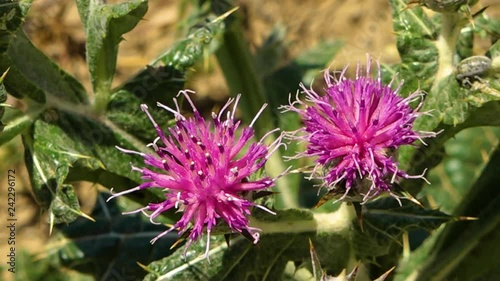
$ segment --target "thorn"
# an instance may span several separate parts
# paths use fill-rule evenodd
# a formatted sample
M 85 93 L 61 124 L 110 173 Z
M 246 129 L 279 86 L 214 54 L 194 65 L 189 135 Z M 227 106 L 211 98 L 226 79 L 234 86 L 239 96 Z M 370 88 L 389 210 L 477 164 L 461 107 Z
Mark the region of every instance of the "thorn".
M 49 225 L 50 225 L 49 230 L 49 235 L 51 235 L 53 230 L 54 224 L 54 216 L 53 212 L 50 212 Z
M 388 271 L 383 274 L 378 278 L 375 280 L 373 281 L 382 281 L 386 279 L 390 273 L 394 270 L 396 266 L 393 266 L 393 267 L 388 270 Z
M 309 239 L 309 243 L 310 251 L 314 251 L 314 247 L 311 239 L 309 237 L 308 241 Z
M 469 5 L 466 4 L 461 7 L 464 7 L 462 12 L 466 15 L 465 16 L 469 22 L 471 24 L 473 29 L 475 30 L 475 26 L 473 16 L 474 18 L 474 16 L 471 11 Z
M 424 208 L 423 204 L 415 198 L 410 194 L 408 192 L 404 191 L 403 196 L 404 194 L 406 198 L 410 201 L 418 205 L 423 208 Z
M 91 217 L 91 216 L 84 213 L 85 212 L 80 212 L 80 216 L 81 216 L 93 222 L 95 222 L 95 219 Z
M 214 22 L 222 21 L 223 20 L 233 13 L 234 12 L 239 9 L 239 7 L 235 7 L 225 13 L 221 15 L 214 20 Z
M 332 190 L 333 191 L 329 191 L 322 196 L 319 200 L 318 202 L 314 207 L 315 209 L 320 207 L 330 200 L 331 199 L 336 197 L 337 193 L 336 193 Z
M 149 268 L 149 267 L 145 265 L 140 263 L 141 262 L 136 262 L 137 265 L 147 272 L 151 273 L 155 272 Z
M 361 203 L 357 202 L 352 202 L 353 205 L 358 219 L 358 223 L 360 227 L 362 233 L 363 231 L 364 233 L 363 220 L 363 216 L 362 207 Z
M 70 209 L 70 211 L 89 220 L 93 222 L 95 222 L 95 219 L 94 219 L 89 215 L 86 214 L 80 210 L 78 210 Z
M 170 250 L 174 249 L 176 247 L 185 240 L 184 238 L 180 238 L 174 242 L 173 245 L 168 249 Z
M 395 189 L 395 193 L 396 191 L 397 195 L 403 195 L 401 196 L 421 207 L 424 208 L 423 204 L 414 197 L 408 192 L 402 188 L 399 184 L 394 184 L 393 186 Z
M 4 79 L 8 72 L 9 72 L 10 68 L 9 66 L 5 71 L 0 78 L 0 83 L 3 82 Z
M 359 260 L 356 264 L 356 265 L 352 270 L 347 276 L 347 280 L 356 280 L 360 265 L 361 262 Z
M 227 246 L 228 246 L 229 249 L 230 246 L 230 236 L 232 235 L 228 234 L 224 234 L 225 241 Z
M 309 237 L 309 252 L 311 260 L 313 270 L 314 280 L 327 280 L 326 272 L 325 272 L 321 266 L 321 263 L 317 253 L 314 247 L 312 240 Z
M 458 221 L 464 221 L 479 220 L 479 219 L 480 218 L 476 217 L 460 216 L 458 217 L 456 217 L 455 220 Z
M 472 18 L 474 18 L 484 13 L 485 10 L 491 6 L 485 6 L 485 7 L 476 12 L 477 13 L 472 14 Z
M 241 233 L 243 236 L 244 237 L 248 240 L 252 242 L 252 245 L 254 240 L 255 240 L 251 233 L 246 229 L 243 229 Z

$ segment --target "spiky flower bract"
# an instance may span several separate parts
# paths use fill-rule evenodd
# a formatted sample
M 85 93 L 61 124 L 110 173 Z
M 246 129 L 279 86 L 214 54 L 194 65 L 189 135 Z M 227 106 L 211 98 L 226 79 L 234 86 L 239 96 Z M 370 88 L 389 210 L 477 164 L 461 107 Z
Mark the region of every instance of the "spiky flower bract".
M 398 164 L 394 158 L 394 150 L 403 145 L 409 145 L 419 139 L 436 135 L 431 132 L 417 132 L 413 130 L 413 123 L 420 114 L 417 110 L 421 107 L 423 92 L 417 91 L 404 98 L 398 95 L 402 83 L 394 89 L 392 87 L 393 81 L 387 85 L 381 82 L 380 65 L 375 79 L 370 77 L 371 65 L 369 58 L 365 70 L 358 63 L 355 79 L 348 79 L 345 75 L 347 68 L 342 71 L 338 77 L 331 76 L 329 72 L 325 71 L 326 88 L 324 95 L 317 94 L 312 88 L 301 87 L 305 95 L 305 103 L 298 98 L 287 106 L 283 110 L 299 113 L 305 126 L 290 135 L 291 140 L 307 142 L 307 150 L 295 156 L 298 157 L 314 157 L 316 161 L 315 167 L 311 172 L 311 178 L 319 178 L 331 192 L 341 195 L 341 199 L 364 202 L 384 192 L 396 195 L 393 191 L 393 183 L 401 178 L 424 177 L 422 176 L 410 176 L 404 171 L 398 169 Z M 420 102 L 414 110 L 409 104 L 418 100 Z
M 175 115 L 176 124 L 165 133 L 151 116 L 146 105 L 141 106 L 155 127 L 158 137 L 149 145 L 155 152 L 150 154 L 119 148 L 122 152 L 138 154 L 144 158 L 145 167 L 132 167 L 132 169 L 141 173 L 144 182 L 135 188 L 118 193 L 114 193 L 110 199 L 133 192 L 149 188 L 158 188 L 164 191 L 166 200 L 159 203 L 151 203 L 145 207 L 129 213 L 142 212 L 149 216 L 152 223 L 163 212 L 173 209 L 183 213 L 181 218 L 170 228 L 153 239 L 151 243 L 177 228 L 180 235 L 189 232 L 186 249 L 206 231 L 208 240 L 213 229 L 219 220 L 223 220 L 232 231 L 252 235 L 255 244 L 259 238 L 259 230 L 249 226 L 248 216 L 254 206 L 267 209 L 254 203 L 243 197 L 247 192 L 267 189 L 274 184 L 275 179 L 265 177 L 252 181 L 250 176 L 262 168 L 271 154 L 281 145 L 281 137 L 268 146 L 261 139 L 258 143 L 252 140 L 254 136 L 253 122 L 247 127 L 243 127 L 235 118 L 235 111 L 240 96 L 229 100 L 218 114 L 212 113 L 212 120 L 205 120 L 192 102 L 187 91 L 181 91 L 193 109 L 193 116 L 187 117 L 182 115 L 176 99 L 174 99 L 176 110 L 159 103 L 157 105 Z M 276 131 L 276 129 L 267 134 L 263 138 Z M 264 105 L 255 119 L 265 107 Z M 237 133 L 239 126 L 243 128 Z M 228 109 L 233 104 L 232 110 Z

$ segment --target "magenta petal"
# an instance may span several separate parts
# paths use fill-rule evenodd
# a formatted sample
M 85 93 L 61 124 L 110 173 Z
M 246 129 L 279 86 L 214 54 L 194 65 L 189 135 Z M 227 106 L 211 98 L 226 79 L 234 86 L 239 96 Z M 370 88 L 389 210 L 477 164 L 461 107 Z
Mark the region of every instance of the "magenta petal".
M 269 189 L 275 181 L 267 177 L 253 180 L 251 176 L 264 165 L 269 155 L 277 146 L 281 145 L 280 141 L 276 142 L 270 147 L 260 142 L 251 142 L 255 135 L 252 127 L 244 127 L 241 134 L 236 133 L 241 122 L 235 120 L 234 113 L 238 99 L 231 99 L 218 115 L 212 114 L 213 118 L 207 121 L 198 112 L 188 95 L 188 90 L 183 93 L 193 110 L 195 117 L 183 117 L 179 108 L 173 109 L 161 104 L 159 106 L 174 114 L 177 121 L 175 126 L 169 129 L 167 134 L 158 126 L 145 105 L 141 107 L 156 128 L 159 138 L 149 145 L 155 150 L 151 154 L 135 153 L 143 156 L 145 167 L 133 169 L 142 173 L 143 183 L 134 191 L 149 188 L 162 188 L 166 198 L 164 202 L 149 204 L 147 209 L 151 212 L 150 217 L 152 221 L 163 212 L 173 209 L 183 212 L 181 219 L 173 225 L 180 233 L 189 232 L 188 245 L 202 236 L 205 231 L 210 234 L 218 219 L 225 220 L 232 231 L 239 232 L 249 228 L 247 218 L 254 203 L 242 196 L 249 191 Z M 122 149 L 126 153 L 133 152 Z
M 325 187 L 345 196 L 348 195 L 352 198 L 361 198 L 365 201 L 383 192 L 390 192 L 393 179 L 409 177 L 405 172 L 397 169 L 397 163 L 393 155 L 393 151 L 402 145 L 410 144 L 419 138 L 435 136 L 435 134 L 421 134 L 413 129 L 413 123 L 418 115 L 413 108 L 408 105 L 408 101 L 396 94 L 399 88 L 394 90 L 388 85 L 383 84 L 380 77 L 370 78 L 370 59 L 365 70 L 358 65 L 355 80 L 344 77 L 345 69 L 338 79 L 325 73 L 327 87 L 323 96 L 310 89 L 303 87 L 307 103 L 298 100 L 284 107 L 285 111 L 292 111 L 298 113 L 304 121 L 304 128 L 290 135 L 291 140 L 307 142 L 307 149 L 304 153 L 300 153 L 297 157 L 313 157 L 317 163 L 312 176 L 322 180 Z M 412 100 L 423 94 L 417 92 L 410 95 Z M 380 76 L 380 65 L 378 71 Z

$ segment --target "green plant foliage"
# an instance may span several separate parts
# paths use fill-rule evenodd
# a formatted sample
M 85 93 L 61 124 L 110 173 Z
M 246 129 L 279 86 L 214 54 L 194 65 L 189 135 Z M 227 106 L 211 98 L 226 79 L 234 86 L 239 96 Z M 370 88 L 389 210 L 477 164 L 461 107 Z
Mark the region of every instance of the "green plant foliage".
M 6 102 L 7 98 L 7 92 L 4 85 L 3 84 L 3 80 L 6 74 L 5 72 L 0 78 L 0 132 L 1 134 L 5 127 L 5 126 L 3 122 L 2 121 L 5 111 L 5 106 L 7 106 L 3 103 Z
M 294 262 L 300 267 L 310 268 L 309 240 L 317 246 L 317 253 L 325 271 L 339 274 L 346 267 L 349 259 L 350 249 L 347 237 L 341 233 L 325 233 L 305 232 L 303 233 L 280 233 L 263 235 L 257 246 L 241 237 L 230 241 L 228 246 L 222 238 L 214 238 L 210 240 L 210 250 L 208 256 L 211 265 L 207 268 L 207 261 L 204 256 L 206 244 L 202 243 L 192 246 L 186 254 L 186 261 L 182 257 L 184 249 L 180 249 L 174 254 L 174 258 L 166 258 L 148 265 L 149 274 L 145 280 L 240 280 L 250 279 L 255 280 L 267 279 L 272 280 L 281 280 L 285 274 L 290 274 L 285 267 L 290 262 Z M 276 222 L 288 222 L 309 221 L 313 218 L 312 214 L 304 211 L 291 209 L 278 213 L 277 217 L 267 216 L 261 216 L 260 221 L 266 221 L 264 217 Z
M 175 233 L 151 246 L 150 240 L 165 230 L 165 225 L 154 225 L 140 215 L 130 216 L 122 216 L 123 208 L 126 204 L 121 206 L 114 201 L 108 203 L 104 201 L 110 196 L 106 194 L 99 194 L 96 206 L 91 216 L 95 219 L 95 223 L 82 218 L 69 225 L 59 227 L 60 232 L 46 249 L 51 253 L 48 258 L 54 263 L 73 268 L 80 272 L 91 275 L 97 280 L 119 280 L 136 279 L 147 274 L 138 264 L 146 264 L 162 257 L 170 252 L 169 248 L 177 238 Z
M 305 124 L 296 113 L 280 111 L 301 91 L 300 83 L 320 94 L 319 83 L 314 83 L 344 46 L 337 38 L 321 38 L 316 45 L 294 57 L 289 57 L 286 26 L 277 25 L 267 34 L 262 44 L 251 47 L 246 37 L 245 13 L 230 1 L 184 1 L 179 12 L 179 38 L 135 75 L 112 89 L 120 41 L 147 16 L 148 0 L 132 0 L 111 4 L 98 0 L 75 0 L 86 35 L 86 57 L 93 93 L 87 93 L 81 82 L 62 69 L 31 42 L 22 27 L 33 0 L 0 1 L 0 145 L 19 141 L 15 136 L 21 136 L 33 197 L 49 220 L 51 238 L 41 253 L 30 254 L 18 248 L 15 280 L 356 280 L 497 280 L 500 248 L 500 194 L 496 186 L 500 180 L 500 118 L 500 60 L 499 21 L 488 16 L 489 8 L 476 9 L 474 1 L 468 1 L 455 12 L 430 14 L 425 10 L 439 2 L 455 7 L 456 1 L 415 1 L 389 0 L 400 63 L 381 66 L 382 80 L 405 96 L 417 91 L 423 91 L 421 114 L 413 125 L 420 132 L 438 132 L 437 136 L 394 151 L 392 145 L 383 153 L 397 157 L 399 167 L 412 175 L 400 182 L 386 173 L 383 180 L 391 180 L 391 190 L 408 198 L 382 197 L 364 203 L 317 201 L 327 190 L 320 189 L 322 178 L 305 179 L 315 160 L 292 157 L 307 149 L 307 142 L 297 143 L 286 140 Z M 251 125 L 256 138 L 226 153 L 239 159 L 231 168 L 219 164 L 226 159 L 213 159 L 202 144 L 210 140 L 206 135 L 185 137 L 170 128 L 175 124 L 183 127 L 182 117 L 192 117 L 191 106 L 180 97 L 173 101 L 189 80 L 202 72 L 201 63 L 218 62 L 232 96 L 242 94 L 237 108 L 224 108 L 239 125 L 237 132 L 223 131 L 244 139 L 243 127 Z M 236 183 L 249 189 L 237 194 L 225 190 L 215 197 L 189 190 L 187 199 L 172 196 L 173 187 L 140 185 L 154 173 L 155 182 L 171 182 L 170 173 L 192 167 L 185 176 L 199 175 L 193 180 L 203 180 L 203 171 L 194 169 L 196 161 L 206 164 L 210 172 L 224 170 L 221 179 L 210 182 L 212 188 L 254 164 L 239 156 L 252 147 L 252 141 L 268 144 L 277 141 L 276 151 L 259 160 L 266 164 L 257 175 L 273 179 L 264 183 L 272 189 L 254 192 L 253 174 Z M 456 64 L 474 55 L 488 56 L 492 66 L 481 73 L 457 76 Z M 82 212 L 77 186 L 80 181 L 100 184 L 98 195 L 90 214 Z M 215 228 L 199 228 L 201 235 L 197 241 L 189 241 L 190 228 L 180 235 L 170 227 L 186 217 L 194 228 L 212 223 L 204 208 L 213 203 Z M 235 229 L 231 211 L 224 209 L 230 201 L 235 209 L 249 203 L 248 228 Z M 175 145 L 190 142 L 181 152 L 172 152 L 157 137 L 160 128 Z M 477 37 L 492 44 L 478 55 Z M 141 107 L 146 104 L 159 127 L 155 128 Z M 210 120 L 212 108 L 199 106 L 202 117 Z M 155 208 L 170 209 L 152 220 L 148 219 Z M 146 190 L 120 194 L 120 198 L 111 198 L 111 193 L 127 191 L 139 187 Z M 182 116 L 158 107 L 158 103 L 182 111 Z M 179 153 L 199 158 L 183 164 Z M 411 176 L 423 174 L 433 185 L 427 186 L 424 181 Z M 158 159 L 160 168 L 142 169 Z M 354 181 L 352 188 L 361 189 L 366 181 Z M 190 200 L 205 203 L 189 209 Z M 217 125 L 226 130 L 224 116 Z M 166 234 L 154 244 L 149 241 L 162 234 Z M 171 167 L 160 157 L 171 157 Z M 156 159 L 142 158 L 147 154 L 155 155 Z M 199 148 L 204 154 L 190 154 Z M 10 193 L 15 186 L 9 178 Z M 324 168 L 337 164 L 335 159 Z
M 463 203 L 454 211 L 458 215 L 468 216 L 478 219 L 448 225 L 439 233 L 437 237 L 428 243 L 426 247 L 414 253 L 419 264 L 409 264 L 401 268 L 396 280 L 406 280 L 417 269 L 418 275 L 413 276 L 411 280 L 445 280 L 449 279 L 472 280 L 494 280 L 498 273 L 497 262 L 499 258 L 498 253 L 498 232 L 500 220 L 499 210 L 500 198 L 497 188 L 492 188 L 498 182 L 500 154 L 497 146 L 490 156 L 488 164 L 484 168 L 468 193 L 464 197 Z M 425 255 L 426 259 L 420 258 Z
M 19 110 L 7 107 L 5 110 L 5 113 L 2 119 L 2 126 L 4 126 L 0 134 L 0 146 L 6 143 L 27 129 L 33 122 L 30 116 L 24 114 Z
M 420 195 L 422 199 L 433 202 L 439 209 L 448 213 L 452 213 L 462 201 L 484 166 L 488 162 L 490 158 L 484 155 L 488 155 L 495 146 L 497 141 L 500 136 L 500 132 L 497 128 L 482 127 L 478 128 L 473 128 L 462 131 L 445 144 L 446 150 L 446 157 L 443 162 L 430 173 L 428 178 L 432 185 L 423 188 Z M 485 136 L 480 138 L 477 136 Z
M 438 51 L 433 41 L 437 38 L 438 34 L 436 23 L 424 13 L 423 8 L 405 9 L 406 3 L 401 0 L 392 0 L 390 1 L 392 7 L 394 31 L 397 36 L 397 47 L 401 57 L 402 62 L 398 68 L 401 77 L 404 77 L 406 83 L 401 91 L 404 96 L 418 89 L 429 91 L 432 85 L 434 79 L 432 78 L 436 73 L 438 65 Z M 411 77 L 419 77 L 419 79 L 411 79 Z
M 88 104 L 88 97 L 82 85 L 75 79 L 61 69 L 30 42 L 23 31 L 19 29 L 10 43 L 9 47 L 5 53 L 0 56 L 0 68 L 3 72 L 8 71 L 4 81 L 5 86 L 9 93 L 18 98 L 24 98 L 25 96 L 34 101 L 41 104 L 45 103 L 54 104 L 52 103 Z
M 42 259 L 38 257 L 31 255 L 25 251 L 21 251 L 18 255 L 17 264 L 20 268 L 26 269 L 15 273 L 14 281 L 22 281 L 26 280 L 35 281 L 51 280 L 58 281 L 72 280 L 79 281 L 89 281 L 96 280 L 90 275 L 81 273 L 77 271 L 67 270 L 61 270 L 60 265 L 56 263 L 52 263 L 50 259 L 46 258 Z
M 91 170 L 104 169 L 111 173 L 138 181 L 137 174 L 130 173 L 129 162 L 139 162 L 138 157 L 121 153 L 113 146 L 118 145 L 126 147 L 133 146 L 120 136 L 107 127 L 91 119 L 58 110 L 52 109 L 44 112 L 42 118 L 34 122 L 30 132 L 23 135 L 23 139 L 27 150 L 25 154 L 27 167 L 31 177 L 34 194 L 39 204 L 50 212 L 51 223 L 70 222 L 77 218 L 66 212 L 57 211 L 60 216 L 51 208 L 57 206 L 62 202 L 75 214 L 79 214 L 78 201 L 75 196 L 68 196 L 67 191 L 61 189 L 70 190 L 71 186 L 63 185 L 71 167 L 83 167 Z
M 156 121 L 161 125 L 168 125 L 168 122 L 174 118 L 162 109 L 158 109 L 156 104 L 157 102 L 174 107 L 172 99 L 184 85 L 185 80 L 184 73 L 198 61 L 202 58 L 204 51 L 210 44 L 214 38 L 224 30 L 224 25 L 218 18 L 191 31 L 187 38 L 179 41 L 170 49 L 166 52 L 160 55 L 155 61 L 152 66 L 148 66 L 129 81 L 115 90 L 108 105 L 107 114 L 110 120 L 122 128 L 136 137 L 147 141 L 156 138 L 156 132 L 145 115 L 140 109 L 140 104 L 147 104 Z
M 119 43 L 122 39 L 122 35 L 128 32 L 135 27 L 147 11 L 147 1 L 141 0 L 128 1 L 123 3 L 111 5 L 103 4 L 99 4 L 102 1 L 92 0 L 85 4 L 84 1 L 77 1 L 80 14 L 86 29 L 87 38 L 86 55 L 94 91 L 96 95 L 109 96 L 112 81 L 116 66 L 116 61 Z
M 403 9 L 406 5 L 400 0 L 390 1 L 393 10 L 394 26 L 397 35 L 398 47 L 402 60 L 402 64 L 384 68 L 384 75 L 389 76 L 399 71 L 406 82 L 400 92 L 404 95 L 419 89 L 427 93 L 422 111 L 430 112 L 428 116 L 423 116 L 416 121 L 415 127 L 424 131 L 442 131 L 439 135 L 428 143 L 417 148 L 405 148 L 399 151 L 399 159 L 404 167 L 408 167 L 410 174 L 421 174 L 425 169 L 429 169 L 439 164 L 443 155 L 444 143 L 465 128 L 489 125 L 498 126 L 497 118 L 492 118 L 493 114 L 498 114 L 500 95 L 498 95 L 498 77 L 494 71 L 483 79 L 470 83 L 457 80 L 453 63 L 456 51 L 464 55 L 472 52 L 473 46 L 471 40 L 470 26 L 466 32 L 460 32 L 460 27 L 464 26 L 464 20 L 454 15 L 444 15 L 440 17 L 428 18 L 421 8 Z M 424 181 L 404 181 L 403 186 L 413 194 L 417 194 Z M 489 53 L 493 54 L 497 48 L 494 43 L 490 48 Z M 489 28 L 474 30 L 478 33 L 483 33 Z M 453 42 L 446 41 L 448 37 L 455 38 Z M 441 24 L 441 30 L 436 29 Z M 458 46 L 456 50 L 454 43 Z
M 437 210 L 425 209 L 407 200 L 401 201 L 401 206 L 398 201 L 393 198 L 383 198 L 367 204 L 362 215 L 362 221 L 355 232 L 353 238 L 353 245 L 358 257 L 363 258 L 375 257 L 385 255 L 389 253 L 391 243 L 396 243 L 401 244 L 400 238 L 403 232 L 418 228 L 430 231 L 437 228 L 442 224 L 451 221 L 452 217 Z
M 17 1 L 5 0 L 0 1 L 0 54 L 5 52 L 8 48 L 10 41 L 14 35 L 15 32 L 19 27 L 22 21 L 24 14 L 22 11 L 22 9 Z

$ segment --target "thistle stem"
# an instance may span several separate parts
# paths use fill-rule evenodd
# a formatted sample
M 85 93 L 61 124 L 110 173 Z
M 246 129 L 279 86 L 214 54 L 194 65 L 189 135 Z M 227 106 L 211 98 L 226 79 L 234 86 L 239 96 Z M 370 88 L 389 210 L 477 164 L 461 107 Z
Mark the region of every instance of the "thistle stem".
M 325 233 L 336 233 L 348 237 L 351 231 L 352 222 L 357 219 L 356 213 L 352 204 L 342 203 L 336 211 L 328 213 L 315 213 L 311 219 L 278 221 L 267 222 L 258 220 L 252 216 L 250 219 L 250 226 L 261 229 L 263 234 L 288 233 L 304 233 L 308 232 Z
M 458 14 L 442 14 L 442 24 L 441 33 L 438 38 L 436 44 L 439 54 L 439 60 L 438 69 L 434 86 L 438 85 L 440 80 L 444 79 L 448 76 L 452 74 L 454 70 L 453 62 L 453 58 L 456 52 L 456 45 L 462 26 L 460 23 L 462 17 Z

